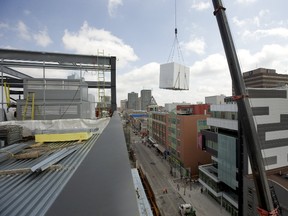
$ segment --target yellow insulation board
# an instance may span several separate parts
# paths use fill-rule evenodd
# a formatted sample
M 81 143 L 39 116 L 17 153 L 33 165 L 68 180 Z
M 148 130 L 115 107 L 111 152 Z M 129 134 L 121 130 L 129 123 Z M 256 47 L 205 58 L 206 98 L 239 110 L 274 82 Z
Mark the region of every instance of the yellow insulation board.
M 86 140 L 90 138 L 93 134 L 92 132 L 76 132 L 71 133 L 55 134 L 36 134 L 35 137 L 35 142 L 43 143 L 46 142 L 58 142 L 67 141 L 82 140 Z

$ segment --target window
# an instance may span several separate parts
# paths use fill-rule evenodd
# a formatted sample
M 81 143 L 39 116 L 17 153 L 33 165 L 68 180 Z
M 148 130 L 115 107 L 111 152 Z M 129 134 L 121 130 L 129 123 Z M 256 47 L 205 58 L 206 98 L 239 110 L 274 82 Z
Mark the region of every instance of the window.
M 273 157 L 268 157 L 264 158 L 264 160 L 265 166 L 270 165 L 277 164 L 277 156 L 271 156 Z

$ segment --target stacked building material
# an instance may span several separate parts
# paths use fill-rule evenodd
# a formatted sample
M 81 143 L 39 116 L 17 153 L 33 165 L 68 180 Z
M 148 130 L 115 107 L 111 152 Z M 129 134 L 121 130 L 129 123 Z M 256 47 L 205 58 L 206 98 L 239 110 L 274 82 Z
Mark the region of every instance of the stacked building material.
M 18 144 L 14 144 L 1 149 L 0 154 L 0 162 L 2 162 L 9 159 L 13 157 L 13 155 L 18 153 L 20 152 L 31 144 L 25 143 L 16 143 Z
M 1 126 L 0 127 L 0 140 L 3 140 L 5 142 L 5 146 L 10 145 L 19 141 L 22 140 L 22 127 L 18 125 L 3 125 Z

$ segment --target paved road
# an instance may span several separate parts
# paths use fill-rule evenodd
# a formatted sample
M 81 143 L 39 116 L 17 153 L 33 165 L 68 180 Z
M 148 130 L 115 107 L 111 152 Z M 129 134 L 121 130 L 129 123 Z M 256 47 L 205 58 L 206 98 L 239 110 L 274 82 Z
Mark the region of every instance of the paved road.
M 140 165 L 144 171 L 154 192 L 156 199 L 156 201 L 161 213 L 161 215 L 166 216 L 173 216 L 178 215 L 178 206 L 182 203 L 184 203 L 184 201 L 177 191 L 173 188 L 169 179 L 169 169 L 166 164 L 161 157 L 157 156 L 156 150 L 153 148 L 149 148 L 141 143 L 140 137 L 133 136 L 133 140 L 136 142 L 133 145 L 137 160 L 138 165 Z M 167 193 L 163 193 L 163 188 L 167 188 Z
M 214 199 L 205 192 L 201 193 L 201 185 L 198 183 L 194 183 L 186 185 L 181 179 L 170 176 L 170 168 L 167 161 L 163 160 L 160 156 L 157 156 L 155 148 L 149 148 L 141 143 L 141 139 L 132 133 L 133 148 L 135 152 L 138 165 L 140 165 L 145 173 L 154 192 L 156 199 L 157 204 L 160 210 L 162 216 L 175 216 L 179 215 L 177 209 L 178 211 L 178 206 L 182 203 L 191 203 L 193 207 L 196 211 L 196 216 L 229 216 L 229 213 L 222 208 Z M 167 188 L 168 192 L 167 194 L 163 194 L 163 188 Z M 180 186 L 178 191 L 177 185 Z

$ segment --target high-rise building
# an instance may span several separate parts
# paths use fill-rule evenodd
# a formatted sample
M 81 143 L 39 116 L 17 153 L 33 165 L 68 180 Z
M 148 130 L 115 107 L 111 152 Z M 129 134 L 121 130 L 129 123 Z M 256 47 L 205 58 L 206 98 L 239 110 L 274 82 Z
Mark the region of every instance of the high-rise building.
M 128 107 L 126 108 L 130 109 L 137 110 L 138 98 L 138 93 L 132 92 L 130 93 L 128 93 Z
M 275 69 L 258 68 L 258 69 L 253 70 L 246 72 L 243 73 L 243 77 L 245 84 L 246 87 L 259 88 L 270 88 L 283 86 L 288 84 L 288 74 L 277 74 Z
M 151 90 L 147 90 L 148 89 L 144 90 L 141 90 L 141 110 L 145 110 L 145 111 L 147 110 L 147 106 L 149 105 L 151 100 L 152 94 Z
M 120 103 L 120 107 L 121 111 L 128 109 L 127 108 L 127 106 L 128 100 L 124 99 L 126 100 L 121 100 Z

